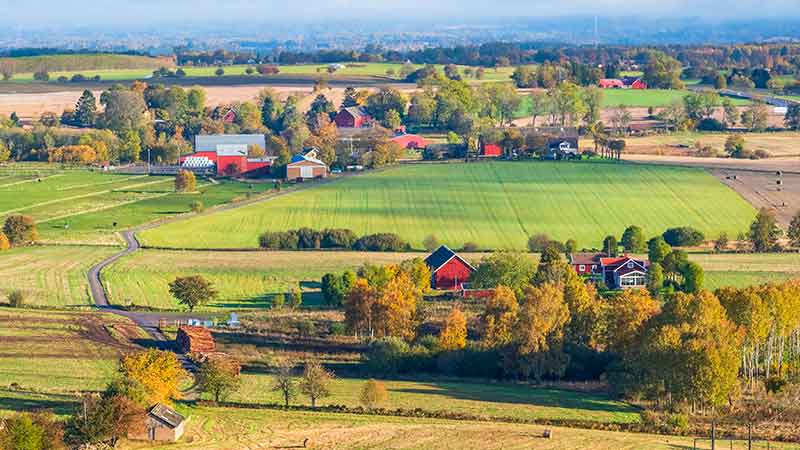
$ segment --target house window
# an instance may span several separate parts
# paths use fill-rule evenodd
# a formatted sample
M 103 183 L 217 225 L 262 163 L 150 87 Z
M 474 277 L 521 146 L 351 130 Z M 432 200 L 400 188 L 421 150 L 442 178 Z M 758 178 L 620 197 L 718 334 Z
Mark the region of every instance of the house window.
M 631 274 L 621 277 L 620 278 L 620 287 L 635 287 L 644 286 L 646 283 L 646 279 L 645 275 L 637 273 L 633 273 L 635 274 Z
M 579 265 L 579 271 L 581 272 L 585 272 L 586 268 L 585 269 L 585 265 Z
M 627 268 L 631 268 L 631 270 L 634 266 L 633 262 L 628 262 L 627 264 Z

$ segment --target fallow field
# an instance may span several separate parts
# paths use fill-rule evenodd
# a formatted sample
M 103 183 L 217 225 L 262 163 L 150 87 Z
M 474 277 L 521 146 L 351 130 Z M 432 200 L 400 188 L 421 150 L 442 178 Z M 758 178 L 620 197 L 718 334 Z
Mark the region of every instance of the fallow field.
M 425 236 L 436 235 L 440 241 L 455 248 L 472 241 L 484 249 L 524 249 L 529 235 L 543 232 L 558 240 L 576 239 L 580 247 L 599 247 L 604 236 L 612 233 L 618 235 L 630 224 L 640 224 L 648 235 L 656 234 L 671 226 L 693 225 L 711 237 L 722 231 L 734 236 L 748 226 L 755 214 L 754 208 L 704 170 L 607 162 L 493 162 L 489 163 L 423 164 L 399 167 L 338 181 L 241 208 L 170 224 L 140 233 L 143 243 L 152 246 L 176 248 L 257 248 L 259 234 L 265 231 L 293 229 L 304 226 L 318 228 L 349 228 L 358 234 L 395 232 L 419 249 Z

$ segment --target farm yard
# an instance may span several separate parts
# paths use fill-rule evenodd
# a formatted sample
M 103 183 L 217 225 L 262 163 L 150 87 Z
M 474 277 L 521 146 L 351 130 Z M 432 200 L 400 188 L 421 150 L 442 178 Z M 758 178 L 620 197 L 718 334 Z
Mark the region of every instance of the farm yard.
M 640 224 L 648 234 L 658 233 L 671 226 L 690 225 L 712 235 L 724 231 L 734 235 L 747 228 L 755 213 L 754 208 L 704 170 L 599 162 L 569 163 L 535 162 L 494 162 L 466 164 L 425 164 L 404 166 L 339 181 L 263 203 L 167 225 L 140 234 L 143 245 L 176 248 L 255 248 L 261 232 L 291 229 L 305 226 L 349 228 L 359 235 L 384 232 L 396 232 L 418 250 L 425 236 L 435 234 L 441 242 L 458 249 L 466 242 L 475 242 L 483 249 L 524 249 L 530 234 L 545 233 L 558 240 L 575 239 L 581 247 L 599 246 L 605 235 L 619 232 L 632 223 Z

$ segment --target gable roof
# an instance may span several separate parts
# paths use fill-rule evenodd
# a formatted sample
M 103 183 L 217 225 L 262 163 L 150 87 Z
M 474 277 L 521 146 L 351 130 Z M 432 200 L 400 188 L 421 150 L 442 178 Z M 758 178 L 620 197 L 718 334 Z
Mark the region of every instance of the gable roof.
M 570 255 L 570 263 L 573 265 L 590 265 L 599 264 L 602 257 L 603 257 L 604 253 L 576 253 Z
M 347 112 L 355 118 L 365 117 L 369 117 L 369 116 L 366 110 L 363 106 L 355 106 L 343 108 L 340 112 Z
M 266 148 L 266 140 L 264 134 L 220 134 L 218 135 L 197 135 L 195 138 L 195 151 L 199 152 L 203 151 L 216 152 L 220 155 L 225 156 L 232 156 L 241 155 L 242 148 L 246 156 L 248 145 L 258 145 L 262 148 Z
M 642 77 L 634 76 L 627 76 L 622 78 L 622 81 L 624 85 L 629 86 L 642 79 Z
M 647 261 L 639 260 L 626 256 L 621 257 L 611 258 L 601 258 L 601 262 L 602 266 L 606 269 L 612 270 L 615 272 L 626 266 L 628 263 L 632 263 L 635 266 L 637 266 L 643 270 L 647 271 Z
M 175 428 L 182 424 L 185 420 L 185 417 L 180 414 L 176 411 L 163 404 L 159 403 L 150 409 L 149 414 L 171 428 Z
M 314 163 L 319 165 L 326 166 L 326 164 L 320 160 L 317 159 L 309 156 L 300 154 L 297 154 L 292 157 L 291 162 L 287 165 L 290 165 L 306 161 Z
M 456 258 L 469 267 L 473 271 L 477 270 L 473 266 L 446 246 L 442 245 L 437 250 L 427 257 L 424 261 L 432 270 L 432 272 L 435 272 L 448 263 L 451 259 Z

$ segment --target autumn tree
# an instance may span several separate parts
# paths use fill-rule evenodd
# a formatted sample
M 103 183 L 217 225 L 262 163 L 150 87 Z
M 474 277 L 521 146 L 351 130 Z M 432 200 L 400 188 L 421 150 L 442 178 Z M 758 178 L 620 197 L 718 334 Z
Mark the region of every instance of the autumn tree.
M 367 279 L 362 278 L 358 278 L 353 285 L 347 294 L 343 303 L 345 314 L 345 322 L 349 329 L 357 336 L 374 336 L 375 327 L 374 308 L 377 301 L 378 293 L 376 289 L 371 286 Z
M 101 395 L 92 394 L 84 397 L 81 404 L 67 421 L 66 428 L 70 438 L 84 444 L 98 445 L 103 444 L 115 447 L 120 439 L 126 437 L 129 432 L 144 431 L 144 423 L 146 415 L 146 411 L 144 407 L 133 400 L 123 395 L 105 393 Z
M 567 363 L 567 356 L 563 353 L 564 331 L 570 318 L 568 306 L 564 300 L 563 287 L 558 283 L 552 283 L 548 282 L 539 286 L 525 288 L 520 302 L 519 317 L 515 331 L 514 341 L 519 355 L 521 372 L 525 376 L 531 376 L 538 380 L 548 375 L 557 377 L 562 375 Z
M 793 216 L 788 229 L 787 236 L 790 240 L 791 244 L 796 247 L 800 247 L 800 210 Z
M 0 448 L 12 450 L 62 450 L 66 448 L 63 441 L 64 431 L 62 423 L 56 418 L 52 412 L 42 411 L 38 412 L 23 412 L 17 413 L 5 419 L 0 427 Z
M 24 215 L 11 215 L 6 218 L 3 228 L 3 232 L 12 246 L 23 246 L 37 241 L 39 237 L 35 220 L 32 217 Z
M 311 399 L 311 407 L 315 409 L 317 400 L 331 396 L 330 385 L 334 378 L 334 374 L 323 367 L 321 363 L 317 360 L 313 360 L 306 363 L 299 384 L 300 391 Z
M 298 392 L 298 386 L 294 376 L 294 365 L 290 364 L 287 362 L 283 362 L 278 365 L 276 372 L 274 381 L 271 390 L 274 392 L 279 392 L 283 398 L 285 407 L 288 408 L 290 401 L 296 397 Z
M 11 248 L 11 244 L 8 238 L 4 232 L 0 232 L 0 251 L 7 250 Z
M 414 320 L 421 295 L 408 274 L 401 272 L 391 280 L 390 280 L 375 303 L 375 329 L 378 336 L 395 336 L 409 340 L 413 339 L 416 333 L 416 325 Z
M 199 275 L 193 275 L 195 276 L 178 277 L 169 284 L 169 290 L 172 296 L 178 299 L 179 303 L 188 307 L 190 312 L 196 307 L 206 303 L 216 297 L 218 293 L 211 282 Z
M 201 364 L 200 370 L 198 374 L 198 387 L 199 391 L 212 396 L 215 402 L 224 401 L 232 394 L 236 392 L 241 386 L 241 378 L 239 372 L 238 363 L 220 358 L 210 359 Z
M 382 382 L 371 379 L 367 381 L 362 389 L 360 396 L 360 402 L 364 408 L 371 410 L 383 405 L 388 399 L 388 392 L 385 386 Z
M 454 307 L 445 319 L 439 338 L 439 345 L 441 349 L 450 351 L 463 349 L 466 345 L 467 329 L 466 317 L 460 308 Z
M 614 353 L 623 355 L 632 353 L 636 347 L 639 336 L 643 329 L 643 325 L 660 311 L 659 303 L 646 291 L 629 289 L 619 295 L 608 298 L 606 307 L 604 309 L 603 319 L 605 331 L 605 343 L 607 348 Z
M 510 344 L 513 339 L 513 329 L 518 317 L 519 305 L 513 290 L 500 284 L 495 290 L 494 294 L 486 301 L 484 310 L 479 319 L 480 328 L 484 346 L 488 348 L 501 347 Z
M 132 383 L 141 388 L 145 404 L 149 406 L 158 403 L 170 404 L 174 400 L 181 399 L 180 383 L 187 375 L 176 355 L 172 352 L 150 349 L 123 356 L 120 363 L 120 372 L 124 380 Z

